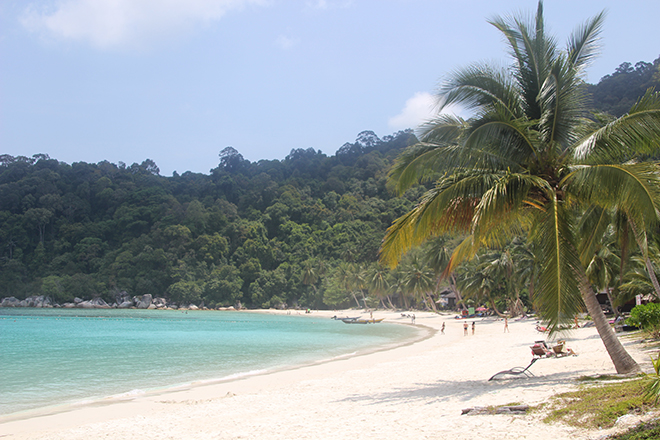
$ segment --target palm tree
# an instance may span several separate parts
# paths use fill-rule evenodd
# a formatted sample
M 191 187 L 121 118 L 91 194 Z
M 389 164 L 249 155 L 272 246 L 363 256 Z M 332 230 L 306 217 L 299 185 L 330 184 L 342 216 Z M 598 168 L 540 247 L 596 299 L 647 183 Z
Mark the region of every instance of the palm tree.
M 428 308 L 436 312 L 437 310 L 435 303 L 430 293 L 434 289 L 436 285 L 432 270 L 423 264 L 417 257 L 413 257 L 405 266 L 403 270 L 403 274 L 402 285 L 404 294 L 413 298 L 422 300 Z
M 439 91 L 439 110 L 456 103 L 473 112 L 474 116 L 468 120 L 442 114 L 425 126 L 417 144 L 402 153 L 390 174 L 400 194 L 421 181 L 435 181 L 435 186 L 424 194 L 416 207 L 395 221 L 388 230 L 381 249 L 381 260 L 394 266 L 406 251 L 433 236 L 445 233 L 466 234 L 466 238 L 454 251 L 447 273 L 484 246 L 497 246 L 526 232 L 539 251 L 543 262 L 536 291 L 536 303 L 542 317 L 554 332 L 565 322 L 570 322 L 585 304 L 617 371 L 623 373 L 640 371 L 639 366 L 625 350 L 606 320 L 579 258 L 575 228 L 580 210 L 592 205 L 622 209 L 634 223 L 636 237 L 644 244 L 649 226 L 658 221 L 660 209 L 660 182 L 656 164 L 635 161 L 641 155 L 656 152 L 660 143 L 660 93 L 649 92 L 625 115 L 600 128 L 588 119 L 585 105 L 583 72 L 595 55 L 604 14 L 600 13 L 572 33 L 565 50 L 560 50 L 553 37 L 546 35 L 542 5 L 540 1 L 535 19 L 531 21 L 517 17 L 493 19 L 490 23 L 504 34 L 514 62 L 508 69 L 497 69 L 485 64 L 475 64 L 454 72 Z
M 383 308 L 387 308 L 383 300 L 387 299 L 389 306 L 393 309 L 395 308 L 391 301 L 389 293 L 391 289 L 390 284 L 388 281 L 388 270 L 380 264 L 374 263 L 368 270 L 365 275 L 365 281 L 370 292 L 373 292 L 380 301 Z

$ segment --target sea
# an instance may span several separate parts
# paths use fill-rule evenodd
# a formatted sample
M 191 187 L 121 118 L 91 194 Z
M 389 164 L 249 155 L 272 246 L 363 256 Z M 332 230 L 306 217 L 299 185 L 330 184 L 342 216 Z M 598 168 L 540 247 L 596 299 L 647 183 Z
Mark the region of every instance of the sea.
M 413 327 L 387 323 L 350 325 L 326 317 L 295 313 L 290 315 L 221 311 L 76 309 L 0 308 L 0 416 L 28 414 L 37 411 L 57 408 L 63 405 L 87 405 L 110 398 L 120 398 L 189 385 L 219 382 L 305 365 L 334 360 L 407 343 L 419 337 L 420 333 Z

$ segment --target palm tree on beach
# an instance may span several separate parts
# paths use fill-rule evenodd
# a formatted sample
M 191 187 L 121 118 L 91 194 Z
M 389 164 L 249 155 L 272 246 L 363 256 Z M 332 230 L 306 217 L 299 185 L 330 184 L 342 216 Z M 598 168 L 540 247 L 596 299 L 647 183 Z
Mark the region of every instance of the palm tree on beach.
M 606 320 L 579 257 L 576 225 L 582 210 L 593 205 L 623 210 L 634 225 L 636 239 L 644 246 L 650 226 L 657 223 L 660 210 L 660 182 L 657 163 L 637 161 L 639 157 L 657 152 L 660 142 L 660 94 L 650 91 L 633 106 L 629 113 L 603 126 L 598 126 L 586 112 L 583 73 L 595 54 L 605 13 L 600 13 L 580 26 L 570 37 L 565 50 L 560 50 L 554 38 L 544 32 L 543 3 L 539 2 L 536 15 L 531 21 L 521 17 L 497 18 L 490 21 L 504 36 L 514 62 L 509 68 L 499 69 L 486 64 L 474 64 L 454 72 L 439 90 L 439 109 L 456 104 L 473 111 L 474 116 L 468 119 L 442 114 L 424 126 L 418 143 L 401 153 L 390 175 L 400 194 L 419 182 L 436 182 L 412 210 L 395 221 L 388 230 L 381 248 L 381 260 L 395 266 L 403 254 L 428 238 L 445 233 L 466 234 L 466 238 L 455 250 L 445 273 L 450 273 L 457 265 L 473 256 L 482 247 L 501 246 L 514 237 L 525 233 L 538 251 L 542 264 L 535 289 L 535 303 L 543 320 L 556 332 L 562 323 L 570 322 L 585 304 L 618 373 L 638 372 L 640 368 L 623 347 Z

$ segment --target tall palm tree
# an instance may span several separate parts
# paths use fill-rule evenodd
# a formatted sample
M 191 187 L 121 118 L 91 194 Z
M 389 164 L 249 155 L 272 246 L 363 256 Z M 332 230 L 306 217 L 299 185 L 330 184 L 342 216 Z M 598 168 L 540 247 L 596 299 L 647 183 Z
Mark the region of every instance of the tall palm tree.
M 624 210 L 636 226 L 636 235 L 643 243 L 650 226 L 657 221 L 660 210 L 660 182 L 656 164 L 636 161 L 637 156 L 656 152 L 660 144 L 660 94 L 650 91 L 625 115 L 600 128 L 589 120 L 585 105 L 583 72 L 595 55 L 604 17 L 604 12 L 587 21 L 570 36 L 565 50 L 560 50 L 554 38 L 546 34 L 542 5 L 539 1 L 536 17 L 530 21 L 520 17 L 496 18 L 490 22 L 504 35 L 514 62 L 508 69 L 498 69 L 485 64 L 475 64 L 454 72 L 439 91 L 439 110 L 456 103 L 473 112 L 474 116 L 468 120 L 442 114 L 424 127 L 419 143 L 403 152 L 390 173 L 400 194 L 420 181 L 435 181 L 435 186 L 424 194 L 416 207 L 400 218 L 389 228 L 381 248 L 381 259 L 394 266 L 404 252 L 433 236 L 445 233 L 468 234 L 454 252 L 447 273 L 484 246 L 496 246 L 526 232 L 538 248 L 543 262 L 536 291 L 536 302 L 542 317 L 554 331 L 581 311 L 584 302 L 618 373 L 639 372 L 639 366 L 625 350 L 610 327 L 599 305 L 579 257 L 575 227 L 580 210 L 593 204 Z

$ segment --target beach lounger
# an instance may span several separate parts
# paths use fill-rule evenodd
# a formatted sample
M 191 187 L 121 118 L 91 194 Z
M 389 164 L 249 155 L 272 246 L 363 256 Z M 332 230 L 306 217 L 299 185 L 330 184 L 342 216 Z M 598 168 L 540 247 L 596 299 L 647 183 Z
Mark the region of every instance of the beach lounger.
M 577 355 L 572 349 L 565 347 L 566 342 L 563 340 L 559 340 L 557 344 L 553 346 L 553 351 L 555 355 L 555 356 L 560 357 L 572 355 L 576 356 Z
M 528 366 L 524 368 L 520 367 L 515 367 L 511 369 L 501 371 L 492 376 L 489 380 L 490 381 L 499 377 L 499 376 L 510 375 L 523 375 L 527 377 L 531 377 L 535 375 L 528 369 L 540 358 L 534 357 Z
M 539 342 L 536 342 L 534 345 L 530 346 L 534 358 L 545 358 L 552 357 L 555 355 L 554 351 L 550 350 L 543 341 Z

